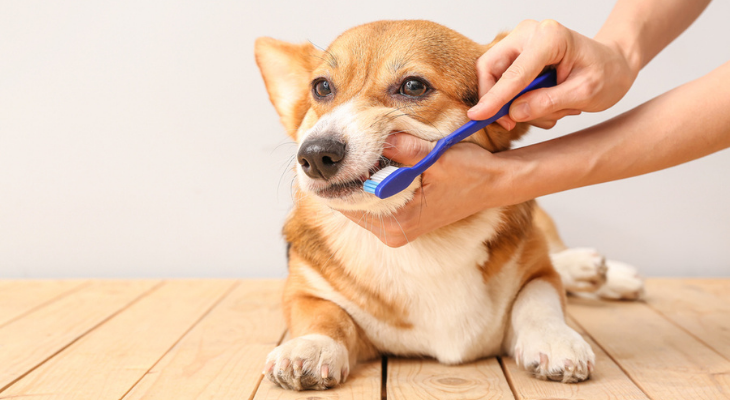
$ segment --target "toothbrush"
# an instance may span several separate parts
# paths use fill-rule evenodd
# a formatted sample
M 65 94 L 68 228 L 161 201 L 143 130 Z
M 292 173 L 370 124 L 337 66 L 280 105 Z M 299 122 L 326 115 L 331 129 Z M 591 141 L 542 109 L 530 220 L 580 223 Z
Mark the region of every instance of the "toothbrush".
M 364 182 L 364 190 L 382 199 L 395 195 L 408 187 L 414 179 L 435 163 L 442 154 L 450 147 L 509 113 L 509 109 L 512 103 L 526 92 L 541 88 L 551 87 L 557 85 L 557 78 L 555 70 L 550 70 L 540 75 L 516 96 L 502 107 L 495 115 L 488 119 L 479 121 L 471 120 L 447 136 L 439 140 L 432 151 L 414 166 L 400 168 L 392 166 L 388 166 L 378 171 Z

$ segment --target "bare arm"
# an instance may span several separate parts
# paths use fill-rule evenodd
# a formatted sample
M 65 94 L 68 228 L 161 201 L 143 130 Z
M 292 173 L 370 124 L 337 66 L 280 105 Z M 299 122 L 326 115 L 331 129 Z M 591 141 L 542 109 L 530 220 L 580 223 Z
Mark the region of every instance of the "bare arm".
M 707 75 L 674 89 L 606 122 L 560 138 L 511 151 L 497 154 L 482 166 L 489 168 L 488 163 L 501 164 L 495 181 L 487 184 L 484 195 L 497 192 L 513 192 L 515 197 L 492 201 L 487 206 L 517 202 L 560 191 L 639 175 L 663 169 L 702 157 L 730 146 L 730 61 Z
M 599 42 L 614 46 L 619 49 L 636 73 L 646 65 L 661 51 L 693 23 L 707 6 L 711 0 L 618 0 L 606 21 L 594 39 Z

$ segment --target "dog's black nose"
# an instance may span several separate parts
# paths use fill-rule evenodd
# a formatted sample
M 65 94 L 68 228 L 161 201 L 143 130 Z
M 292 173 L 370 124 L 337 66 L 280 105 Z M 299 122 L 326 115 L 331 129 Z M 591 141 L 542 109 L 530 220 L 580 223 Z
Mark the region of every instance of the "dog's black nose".
M 302 169 L 310 178 L 327 180 L 336 174 L 339 169 L 346 154 L 346 144 L 331 138 L 314 138 L 306 140 L 299 149 L 297 157 Z

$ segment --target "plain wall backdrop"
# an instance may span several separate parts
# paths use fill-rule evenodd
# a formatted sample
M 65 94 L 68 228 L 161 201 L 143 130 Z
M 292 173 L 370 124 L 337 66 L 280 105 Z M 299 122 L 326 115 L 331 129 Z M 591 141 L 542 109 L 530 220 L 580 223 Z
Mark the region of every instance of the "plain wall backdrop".
M 310 41 L 323 48 L 349 27 L 379 19 L 427 19 L 442 23 L 477 41 L 488 43 L 498 32 L 511 29 L 523 19 L 554 19 L 589 37 L 596 33 L 614 5 L 608 1 L 413 1 L 371 0 L 366 2 L 322 1 L 55 1 L 3 0 L 0 4 L 0 278 L 85 277 L 277 277 L 286 276 L 285 247 L 279 231 L 291 204 L 289 169 L 296 147 L 287 139 L 267 96 L 253 57 L 253 42 L 260 35 L 296 42 Z M 555 218 L 568 245 L 596 247 L 609 257 L 631 263 L 648 276 L 730 276 L 730 150 L 691 163 L 649 175 L 548 196 L 540 201 Z M 612 117 L 674 87 L 701 76 L 730 59 L 729 1 L 714 1 L 698 20 L 644 69 L 627 97 L 607 112 L 564 118 L 552 131 L 534 130 L 522 145 L 572 132 Z

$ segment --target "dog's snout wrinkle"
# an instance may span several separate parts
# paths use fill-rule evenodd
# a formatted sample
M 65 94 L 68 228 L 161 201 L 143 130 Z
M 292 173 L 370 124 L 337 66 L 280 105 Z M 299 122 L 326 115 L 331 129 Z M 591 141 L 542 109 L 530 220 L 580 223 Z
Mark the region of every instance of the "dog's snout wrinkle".
M 328 180 L 337 174 L 346 155 L 347 147 L 345 143 L 332 138 L 313 138 L 305 140 L 300 147 L 297 157 L 298 161 L 306 175 L 313 179 L 319 179 Z

